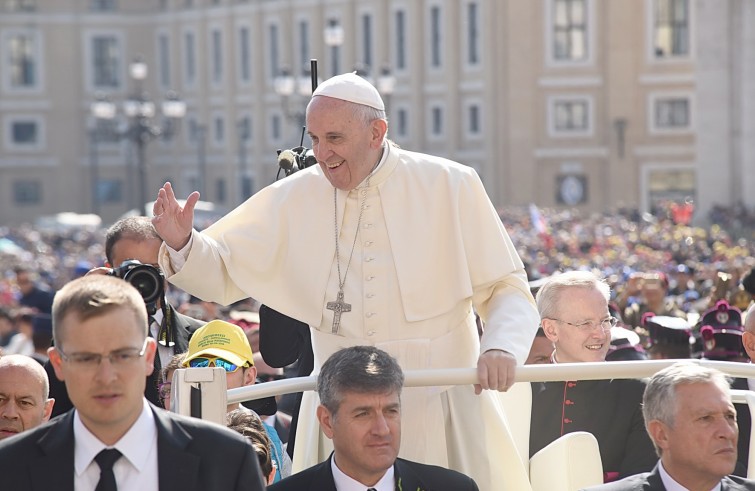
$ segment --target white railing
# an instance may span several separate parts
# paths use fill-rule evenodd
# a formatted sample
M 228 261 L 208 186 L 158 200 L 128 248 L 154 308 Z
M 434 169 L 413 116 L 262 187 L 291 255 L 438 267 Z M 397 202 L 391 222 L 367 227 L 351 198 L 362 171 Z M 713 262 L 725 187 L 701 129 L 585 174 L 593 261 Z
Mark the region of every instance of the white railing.
M 515 382 L 526 382 L 642 378 L 649 377 L 664 368 L 674 364 L 680 360 L 643 360 L 635 361 L 582 363 L 568 363 L 553 365 L 528 365 L 517 367 Z M 232 403 L 278 395 L 312 390 L 316 389 L 316 375 L 270 382 L 228 390 L 227 403 Z M 405 372 L 405 387 L 465 385 L 469 385 L 478 382 L 476 368 L 457 368 L 455 369 L 416 370 Z M 704 366 L 717 369 L 732 377 L 743 378 L 755 378 L 755 364 L 701 360 L 689 360 Z M 751 420 L 755 423 L 755 392 L 747 390 L 732 390 L 732 400 L 736 403 L 748 404 L 751 416 Z M 748 464 L 748 478 L 755 478 L 755 424 L 750 429 L 750 448 Z

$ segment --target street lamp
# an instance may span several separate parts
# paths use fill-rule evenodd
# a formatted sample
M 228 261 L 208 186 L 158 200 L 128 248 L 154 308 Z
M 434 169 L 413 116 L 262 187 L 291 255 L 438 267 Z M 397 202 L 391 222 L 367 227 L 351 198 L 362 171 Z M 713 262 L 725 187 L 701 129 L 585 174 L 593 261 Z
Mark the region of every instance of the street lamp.
M 274 89 L 276 93 L 282 97 L 284 113 L 288 119 L 298 122 L 300 127 L 305 126 L 306 108 L 306 102 L 311 96 L 312 91 L 311 70 L 308 66 L 304 68 L 300 77 L 295 77 L 287 67 L 284 67 L 274 81 Z
M 395 91 L 396 77 L 392 75 L 390 67 L 387 63 L 382 66 L 381 72 L 377 80 L 377 88 L 380 94 L 384 96 L 386 114 L 387 116 L 389 110 L 390 98 Z
M 339 63 L 339 55 L 340 47 L 344 41 L 344 30 L 336 18 L 330 18 L 324 32 L 324 39 L 325 43 L 331 50 L 332 75 L 334 76 L 340 74 Z
M 137 57 L 129 66 L 129 75 L 135 88 L 132 92 L 122 103 L 121 110 L 128 120 L 128 124 L 125 129 L 112 131 L 115 137 L 128 139 L 136 148 L 139 189 L 139 199 L 138 208 L 141 215 L 144 211 L 143 207 L 148 200 L 147 195 L 147 167 L 145 155 L 146 144 L 156 138 L 161 137 L 167 139 L 171 138 L 175 132 L 175 125 L 186 114 L 186 103 L 179 98 L 177 93 L 169 91 L 161 104 L 161 114 L 166 119 L 160 124 L 156 124 L 152 121 L 156 113 L 156 106 L 142 87 L 148 73 L 148 66 L 141 57 Z M 97 120 L 109 121 L 115 119 L 117 112 L 116 104 L 105 97 L 99 97 L 90 107 L 91 115 Z

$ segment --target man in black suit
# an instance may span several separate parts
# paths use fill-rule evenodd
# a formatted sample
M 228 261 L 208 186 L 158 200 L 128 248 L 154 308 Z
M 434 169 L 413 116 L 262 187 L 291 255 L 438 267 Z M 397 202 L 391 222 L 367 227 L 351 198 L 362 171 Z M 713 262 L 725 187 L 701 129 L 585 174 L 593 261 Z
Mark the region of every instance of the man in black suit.
M 647 431 L 654 444 L 660 460 L 651 472 L 628 477 L 619 481 L 589 488 L 589 491 L 663 491 L 671 489 L 685 489 L 691 491 L 734 491 L 755 490 L 755 482 L 731 475 L 736 465 L 738 431 L 735 410 L 731 400 L 729 382 L 724 374 L 714 369 L 706 368 L 689 361 L 683 361 L 659 371 L 648 381 L 643 398 L 643 410 Z
M 216 425 L 166 412 L 149 403 L 143 396 L 147 376 L 153 369 L 153 359 L 156 354 L 156 340 L 147 336 L 147 315 L 140 293 L 133 287 L 109 276 L 91 275 L 70 282 L 57 293 L 53 308 L 53 332 L 55 346 L 48 351 L 57 376 L 66 382 L 75 410 L 40 427 L 0 442 L 0 474 L 3 478 L 3 488 L 35 491 L 49 490 L 140 489 L 181 490 L 263 490 L 264 486 L 257 459 L 251 446 L 240 435 Z
M 324 434 L 333 441 L 334 451 L 326 461 L 291 476 L 269 487 L 269 491 L 335 491 L 344 489 L 393 490 L 473 491 L 479 489 L 472 479 L 458 472 L 435 466 L 426 465 L 397 458 L 401 434 L 401 409 L 400 396 L 404 378 L 402 371 L 396 360 L 383 351 L 373 347 L 357 346 L 336 351 L 324 364 L 318 377 L 317 390 L 321 403 L 317 409 L 317 416 Z
M 152 403 L 158 406 L 162 406 L 158 391 L 161 368 L 176 354 L 187 352 L 190 334 L 206 323 L 178 313 L 163 297 L 157 300 L 155 313 L 150 318 L 149 335 L 158 340 L 157 356 L 154 357 L 154 370 L 149 374 L 145 388 L 145 397 Z M 87 274 L 109 274 L 126 260 L 134 260 L 159 268 L 157 263 L 159 249 L 162 242 L 149 217 L 129 217 L 118 221 L 107 230 L 105 243 L 106 267 L 96 268 Z M 68 411 L 73 407 L 67 394 L 65 384 L 57 378 L 49 362 L 46 367 L 50 381 L 50 394 L 56 401 L 53 412 L 53 417 Z
M 641 407 L 644 384 L 641 380 L 624 379 L 533 383 L 530 440 L 530 457 L 564 434 L 579 431 L 591 432 L 598 441 L 604 473 L 604 483 L 633 474 L 649 471 L 656 462 L 652 444 L 645 430 Z M 537 305 L 545 335 L 556 345 L 550 363 L 604 362 L 610 345 L 611 330 L 616 324 L 616 318 L 610 316 L 608 304 L 610 290 L 607 284 L 589 271 L 572 271 L 553 276 L 537 292 Z

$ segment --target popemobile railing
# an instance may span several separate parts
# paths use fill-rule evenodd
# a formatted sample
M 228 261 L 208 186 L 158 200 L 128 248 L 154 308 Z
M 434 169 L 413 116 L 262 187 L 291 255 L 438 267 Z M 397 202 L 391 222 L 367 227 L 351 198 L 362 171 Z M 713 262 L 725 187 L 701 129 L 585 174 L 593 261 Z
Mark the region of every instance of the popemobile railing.
M 648 377 L 681 360 L 642 360 L 636 361 L 581 363 L 563 363 L 556 365 L 526 365 L 517 367 L 515 382 L 532 382 L 643 378 Z M 227 390 L 227 401 L 217 398 L 210 402 L 221 410 L 227 404 L 284 394 L 314 390 L 316 386 L 316 375 L 270 382 Z M 475 368 L 455 368 L 453 369 L 415 370 L 405 372 L 405 387 L 464 385 L 477 384 L 477 372 Z M 686 360 L 711 368 L 715 368 L 734 378 L 755 378 L 755 364 L 704 360 Z M 755 392 L 747 390 L 732 390 L 732 398 L 735 403 L 744 403 L 748 404 L 752 420 L 755 422 Z M 755 478 L 755 423 L 750 431 L 750 448 L 748 464 L 748 478 Z

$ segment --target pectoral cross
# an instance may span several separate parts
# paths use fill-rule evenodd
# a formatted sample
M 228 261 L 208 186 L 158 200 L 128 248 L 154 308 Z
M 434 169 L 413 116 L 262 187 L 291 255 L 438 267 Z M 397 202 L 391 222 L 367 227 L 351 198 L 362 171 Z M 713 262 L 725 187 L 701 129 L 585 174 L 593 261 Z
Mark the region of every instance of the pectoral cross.
M 342 290 L 339 290 L 336 301 L 328 302 L 326 305 L 326 309 L 334 311 L 334 315 L 332 329 L 332 333 L 335 334 L 337 333 L 340 325 L 341 314 L 345 312 L 351 312 L 351 304 L 345 303 L 344 300 L 344 294 Z

